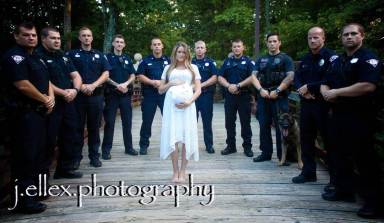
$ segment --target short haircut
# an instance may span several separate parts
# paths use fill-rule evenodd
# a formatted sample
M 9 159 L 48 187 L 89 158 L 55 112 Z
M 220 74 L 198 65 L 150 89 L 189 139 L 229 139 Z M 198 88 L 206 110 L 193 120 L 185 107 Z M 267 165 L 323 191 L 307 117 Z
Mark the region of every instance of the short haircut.
M 358 28 L 358 30 L 361 34 L 363 37 L 365 34 L 365 28 L 359 23 L 349 23 L 344 26 L 343 27 L 341 30 L 341 33 L 342 35 L 346 27 L 351 26 L 357 26 Z
M 124 40 L 125 42 L 125 39 L 123 35 L 121 34 L 117 34 L 113 36 L 113 40 L 114 42 L 116 38 L 119 38 Z
M 81 27 L 79 30 L 79 35 L 80 33 L 80 32 L 84 30 L 88 30 L 92 32 L 91 29 L 85 26 Z
M 196 45 L 200 44 L 204 44 L 206 47 L 206 43 L 204 41 L 200 40 L 199 40 L 195 42 L 195 48 L 196 46 Z
M 46 27 L 42 29 L 40 34 L 42 38 L 45 38 L 49 36 L 49 32 L 57 32 L 59 33 L 58 29 L 57 29 L 53 27 Z
M 269 37 L 273 36 L 277 36 L 278 40 L 280 40 L 280 37 L 278 36 L 280 36 L 278 32 L 271 32 L 267 34 L 266 40 L 268 41 Z
M 21 28 L 24 28 L 28 30 L 36 29 L 35 25 L 34 24 L 34 23 L 27 21 L 25 22 L 23 22 L 17 25 L 15 29 L 14 34 L 18 35 L 19 33 L 20 35 Z
M 154 37 L 151 39 L 151 43 L 152 45 L 152 41 L 155 40 L 160 40 L 162 42 L 161 38 L 159 37 Z
M 238 38 L 234 39 L 231 43 L 243 43 L 242 39 Z

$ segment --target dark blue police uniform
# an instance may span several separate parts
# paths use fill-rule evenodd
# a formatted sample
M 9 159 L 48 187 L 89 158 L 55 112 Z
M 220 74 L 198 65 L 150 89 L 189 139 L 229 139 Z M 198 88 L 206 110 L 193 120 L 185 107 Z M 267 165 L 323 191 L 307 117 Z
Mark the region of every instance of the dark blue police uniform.
M 330 63 L 329 61 L 331 57 L 335 55 L 335 52 L 324 47 L 316 54 L 311 53 L 313 52 L 308 52 L 302 59 L 300 64 L 295 74 L 294 83 L 296 90 L 307 84 L 308 92 L 316 98 L 314 99 L 306 99 L 301 96 L 300 99 L 300 137 L 303 165 L 302 174 L 306 177 L 316 177 L 315 145 L 315 141 L 317 137 L 317 133 L 319 132 L 325 144 L 326 136 L 326 124 L 328 109 L 328 105 L 324 100 L 320 92 L 320 87 L 323 82 L 325 74 Z M 333 175 L 332 166 L 330 162 L 328 162 L 329 171 L 331 176 L 331 183 L 333 183 Z
M 122 93 L 115 88 L 117 87 L 107 84 L 105 91 L 105 97 L 104 120 L 105 120 L 104 135 L 102 146 L 102 151 L 103 157 L 108 157 L 111 151 L 114 132 L 114 127 L 117 110 L 119 107 L 122 122 L 123 132 L 123 137 L 126 154 L 127 153 L 133 150 L 132 141 L 132 135 L 131 131 L 132 123 L 132 112 L 131 101 L 132 89 L 128 88 L 128 92 Z M 116 55 L 112 53 L 106 55 L 112 68 L 109 78 L 118 84 L 126 82 L 129 79 L 130 75 L 135 73 L 132 61 L 127 55 Z
M 377 207 L 380 197 L 379 168 L 373 145 L 373 139 L 375 119 L 375 108 L 373 102 L 373 93 L 361 96 L 353 97 L 338 97 L 335 102 L 331 104 L 327 129 L 329 146 L 336 173 L 335 185 L 338 198 L 352 196 L 357 188 L 366 204 Z M 376 85 L 380 79 L 381 64 L 377 56 L 367 49 L 359 48 L 351 57 L 344 54 L 330 58 L 331 63 L 330 68 L 325 77 L 325 84 L 332 89 L 337 89 L 347 87 L 360 82 L 368 82 Z M 359 174 L 357 183 L 353 180 L 357 178 L 354 173 L 354 166 Z M 326 194 L 322 194 L 324 199 L 329 199 Z
M 47 164 L 47 171 L 48 171 L 54 155 L 54 149 L 57 144 L 60 154 L 57 163 L 56 172 L 67 172 L 73 170 L 76 162 L 76 154 L 80 153 L 83 139 L 80 138 L 79 130 L 79 120 L 74 101 L 67 102 L 60 96 L 56 94 L 55 101 L 55 106 L 53 111 L 48 118 L 48 145 L 49 155 L 46 160 Z M 60 51 L 52 52 L 47 51 L 43 46 L 36 49 L 36 53 L 42 58 L 47 66 L 51 83 L 61 89 L 73 89 L 72 79 L 70 74 L 76 70 L 71 60 Z
M 200 111 L 202 117 L 204 134 L 204 140 L 207 151 L 211 151 L 213 146 L 212 122 L 213 114 L 213 99 L 215 91 L 215 84 L 202 89 L 201 93 L 196 101 L 197 117 Z M 202 83 L 210 79 L 213 75 L 217 75 L 218 73 L 216 66 L 216 63 L 211 59 L 206 57 L 202 59 L 193 58 L 192 63 L 198 66 L 201 77 L 201 81 Z
M 98 151 L 100 146 L 100 140 L 99 129 L 100 127 L 103 109 L 103 98 L 104 90 L 101 85 L 94 90 L 92 95 L 88 96 L 80 92 L 75 101 L 80 120 L 80 128 L 79 130 L 81 138 L 84 138 L 84 133 L 85 121 L 87 120 L 88 141 L 89 153 L 89 158 L 91 162 L 98 159 L 100 155 Z M 75 67 L 81 75 L 83 84 L 91 84 L 99 78 L 104 71 L 109 71 L 111 68 L 104 54 L 96 50 L 92 49 L 88 51 L 81 49 L 76 49 L 66 53 L 72 60 Z M 77 156 L 79 162 L 82 158 L 81 151 Z
M 280 93 L 278 98 L 274 100 L 266 99 L 258 95 L 257 102 L 257 110 L 260 129 L 260 149 L 262 152 L 261 156 L 266 159 L 271 159 L 273 151 L 271 128 L 272 121 L 278 127 L 278 114 L 288 112 L 288 93 L 284 91 Z M 294 67 L 292 59 L 284 53 L 280 52 L 279 54 L 273 55 L 268 54 L 257 59 L 255 69 L 257 72 L 257 78 L 260 82 L 262 88 L 270 92 L 276 89 L 281 83 L 287 75 L 287 72 L 294 72 Z M 276 145 L 278 159 L 281 159 L 281 133 L 280 128 L 276 127 Z
M 240 94 L 232 94 L 226 89 L 224 93 L 225 101 L 224 108 L 225 106 L 225 125 L 227 132 L 227 137 L 226 141 L 227 145 L 227 150 L 232 151 L 236 151 L 236 123 L 235 125 L 237 112 L 239 113 L 241 128 L 241 135 L 243 139 L 243 143 L 242 145 L 246 154 L 252 154 L 252 145 L 251 140 L 252 136 L 252 132 L 250 124 L 251 118 L 251 93 L 247 87 L 240 89 Z M 237 84 L 245 79 L 251 75 L 254 68 L 254 63 L 251 59 L 246 56 L 242 56 L 239 58 L 232 57 L 226 59 L 223 64 L 219 71 L 219 75 L 226 79 L 230 84 Z
M 30 54 L 22 47 L 17 45 L 4 54 L 1 62 L 4 73 L 2 84 L 7 88 L 7 97 L 8 101 L 6 102 L 7 116 L 10 128 L 12 179 L 18 185 L 19 193 L 25 193 L 25 189 L 31 185 L 38 186 L 38 174 L 43 174 L 45 166 L 43 164 L 47 149 L 46 145 L 47 125 L 46 107 L 42 103 L 24 95 L 14 85 L 15 82 L 26 80 L 30 82 L 40 93 L 48 95 L 49 83 L 49 74 L 46 66 L 41 58 L 34 53 Z M 29 207 L 36 204 L 36 197 L 28 196 L 19 196 L 19 201 L 18 203 L 20 208 Z
M 142 123 L 140 131 L 140 141 L 139 143 L 141 151 L 145 151 L 149 146 L 149 139 L 151 136 L 151 129 L 154 116 L 156 112 L 156 108 L 159 107 L 162 113 L 164 101 L 165 94 L 159 94 L 157 89 L 150 85 L 142 84 L 143 100 L 141 104 L 142 116 Z M 157 59 L 154 55 L 150 55 L 143 59 L 143 60 L 139 65 L 136 75 L 144 75 L 148 78 L 152 80 L 161 80 L 161 76 L 163 72 L 164 67 L 170 63 L 169 57 L 163 56 Z

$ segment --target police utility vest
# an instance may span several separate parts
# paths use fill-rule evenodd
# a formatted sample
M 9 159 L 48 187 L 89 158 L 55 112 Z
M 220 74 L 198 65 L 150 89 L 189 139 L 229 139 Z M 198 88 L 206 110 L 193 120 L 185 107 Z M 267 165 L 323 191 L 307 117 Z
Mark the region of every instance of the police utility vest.
M 256 65 L 257 77 L 260 82 L 261 86 L 265 89 L 269 90 L 273 90 L 277 88 L 286 77 L 288 72 L 293 70 L 293 65 L 292 60 L 289 56 L 284 53 L 280 53 L 276 55 L 266 55 L 261 57 L 256 61 Z

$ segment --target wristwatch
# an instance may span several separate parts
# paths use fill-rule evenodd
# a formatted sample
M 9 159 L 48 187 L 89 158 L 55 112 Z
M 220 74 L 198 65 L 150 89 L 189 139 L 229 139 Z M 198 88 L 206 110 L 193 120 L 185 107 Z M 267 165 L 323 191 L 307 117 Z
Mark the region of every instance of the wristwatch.
M 80 90 L 78 88 L 74 88 L 74 90 L 76 90 L 77 94 Z
M 275 90 L 277 95 L 279 95 L 281 92 L 282 91 L 278 88 L 275 89 L 277 90 Z
M 238 84 L 240 83 L 236 84 L 237 89 L 240 90 L 240 84 Z
M 256 89 L 259 93 L 263 88 L 261 86 L 260 88 L 256 88 Z

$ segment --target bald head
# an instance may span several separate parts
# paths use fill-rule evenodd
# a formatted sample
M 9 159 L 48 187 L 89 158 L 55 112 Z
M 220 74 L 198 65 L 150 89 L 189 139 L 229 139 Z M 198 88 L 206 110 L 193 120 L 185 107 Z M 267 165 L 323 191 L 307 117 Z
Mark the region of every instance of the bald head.
M 200 40 L 195 43 L 195 54 L 197 59 L 201 59 L 205 57 L 205 55 L 207 48 L 206 50 L 206 45 L 204 41 Z
M 311 27 L 313 28 L 309 29 L 308 34 L 307 41 L 308 39 L 308 45 L 313 54 L 317 54 L 324 45 L 325 39 L 325 35 L 324 30 L 320 27 Z

